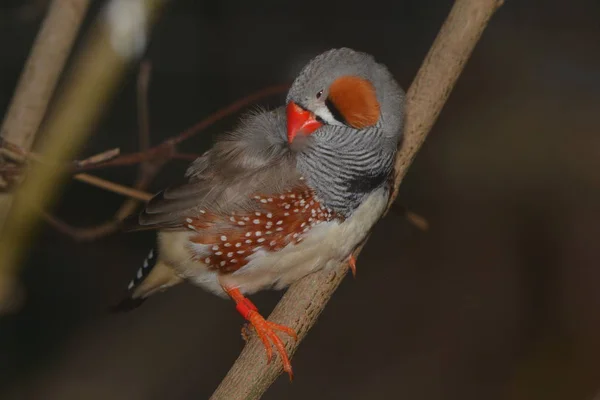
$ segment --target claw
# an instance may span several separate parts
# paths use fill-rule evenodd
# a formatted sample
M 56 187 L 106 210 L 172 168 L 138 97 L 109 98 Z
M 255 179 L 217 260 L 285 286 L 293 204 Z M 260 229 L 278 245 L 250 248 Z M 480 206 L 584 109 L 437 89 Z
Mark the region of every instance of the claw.
M 291 381 L 293 377 L 292 367 L 283 342 L 276 333 L 276 331 L 281 331 L 289 334 L 293 333 L 289 336 L 296 338 L 296 334 L 290 328 L 276 324 L 266 320 L 257 312 L 251 312 L 248 318 L 265 347 L 268 364 L 271 360 L 272 352 L 272 346 L 274 346 L 281 358 L 283 366 L 283 370 L 290 376 Z
M 354 279 L 355 277 L 356 279 L 356 260 L 354 256 L 352 255 L 350 255 L 348 259 L 348 263 Z
M 283 366 L 283 370 L 289 375 L 291 382 L 293 379 L 293 374 L 292 367 L 283 342 L 275 332 L 278 331 L 285 333 L 297 341 L 297 335 L 294 330 L 286 326 L 277 324 L 264 319 L 250 300 L 244 297 L 238 289 L 232 289 L 224 288 L 225 290 L 236 303 L 236 308 L 249 323 L 265 347 L 266 355 L 268 364 L 272 361 L 273 349 L 274 346 L 281 358 Z M 242 337 L 247 341 L 249 337 L 249 327 L 245 326 L 242 329 Z
M 247 323 L 243 325 L 241 329 L 241 334 L 242 338 L 246 343 L 249 341 L 251 333 L 251 325 L 248 323 Z

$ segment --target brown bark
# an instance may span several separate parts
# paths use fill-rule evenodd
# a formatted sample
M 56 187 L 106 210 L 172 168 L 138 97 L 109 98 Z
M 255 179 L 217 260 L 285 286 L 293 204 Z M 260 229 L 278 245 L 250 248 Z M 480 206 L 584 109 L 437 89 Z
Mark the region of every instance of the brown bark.
M 89 5 L 90 0 L 53 0 L 50 5 L 23 70 L 1 128 L 0 133 L 1 138 L 25 151 L 30 150 L 55 88 Z M 0 193 L 0 229 L 4 224 L 13 201 L 12 194 Z M 12 278 L 4 281 L 0 279 L 0 293 L 8 294 L 16 291 Z
M 2 139 L 26 151 L 30 150 L 55 88 L 89 5 L 89 0 L 54 0 L 50 5 L 23 70 L 10 105 L 4 119 L 0 132 Z M 12 201 L 12 195 L 6 194 L 0 194 L 0 228 L 3 224 Z
M 3 139 L 26 150 L 30 149 L 41 122 L 44 116 L 49 102 L 78 32 L 90 2 L 89 0 L 53 0 L 34 43 L 31 52 L 23 70 L 12 100 L 3 122 L 0 134 Z
M 405 136 L 404 141 L 396 160 L 395 190 L 390 203 L 395 199 L 398 187 L 411 163 L 437 118 L 459 75 L 489 20 L 497 8 L 501 6 L 503 0 L 457 0 L 424 61 L 407 94 Z M 321 271 L 310 275 L 291 286 L 276 307 L 269 319 L 292 328 L 298 333 L 298 343 L 286 338 L 286 346 L 291 356 L 295 351 L 299 343 L 312 327 L 331 296 L 347 273 L 348 265 L 340 264 L 335 269 Z M 211 398 L 213 400 L 251 400 L 260 398 L 282 371 L 279 358 L 267 365 L 263 343 L 253 336 Z

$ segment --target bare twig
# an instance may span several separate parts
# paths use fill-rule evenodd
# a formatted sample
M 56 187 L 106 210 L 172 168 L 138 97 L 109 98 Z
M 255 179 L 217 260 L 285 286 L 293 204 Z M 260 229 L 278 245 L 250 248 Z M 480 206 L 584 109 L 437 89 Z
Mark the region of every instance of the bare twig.
M 132 188 L 125 186 L 94 176 L 82 173 L 74 176 L 74 178 L 82 182 L 90 184 L 108 191 L 129 197 L 118 210 L 111 219 L 90 227 L 76 227 L 69 224 L 55 216 L 45 212 L 43 214 L 44 220 L 58 231 L 69 236 L 75 240 L 80 241 L 87 241 L 96 240 L 114 233 L 118 230 L 125 219 L 134 212 L 137 205 L 140 201 L 145 202 L 152 198 L 152 195 L 137 188 Z M 146 186 L 152 178 L 149 176 L 138 181 L 138 186 Z
M 149 109 L 148 103 L 149 95 L 148 96 L 152 65 L 147 59 L 140 64 L 137 83 L 137 94 L 139 142 L 140 151 L 147 151 L 150 147 L 150 132 Z
M 52 215 L 44 212 L 43 215 L 44 220 L 56 230 L 79 241 L 89 241 L 98 239 L 111 234 L 115 232 L 115 226 L 119 226 L 120 221 L 110 220 L 98 225 L 91 227 L 80 228 L 72 226 Z
M 150 184 L 159 171 L 165 164 L 167 160 L 162 158 L 157 158 L 152 160 L 148 160 L 141 163 L 138 168 L 138 177 L 130 194 L 122 193 L 131 197 L 124 201 L 113 217 L 112 225 L 112 229 L 104 229 L 105 234 L 115 232 L 123 220 L 135 212 L 141 201 L 147 202 L 152 196 L 143 192 Z M 143 61 L 140 66 L 137 83 L 137 93 L 139 144 L 140 150 L 147 151 L 150 147 L 150 122 L 148 101 L 149 97 L 148 93 L 151 75 L 151 63 L 148 61 Z M 106 227 L 111 221 L 100 225 Z M 120 187 L 125 188 L 123 185 L 117 185 Z M 96 227 L 95 231 L 98 231 L 98 227 Z
M 119 157 L 107 159 L 102 162 L 84 163 L 76 162 L 69 166 L 72 173 L 95 170 L 110 167 L 128 166 L 162 158 L 166 161 L 173 159 L 192 161 L 197 158 L 199 154 L 181 153 L 176 150 L 176 145 L 192 137 L 213 124 L 267 97 L 283 93 L 290 87 L 286 83 L 261 89 L 219 110 L 173 137 L 167 139 L 158 145 L 134 153 L 118 155 Z M 9 152 L 6 154 L 21 161 L 23 157 L 36 160 L 36 155 L 27 152 L 7 141 L 3 141 L 0 145 L 0 152 Z M 7 173 L 14 175 L 22 174 L 23 165 L 0 165 L 0 173 Z
M 129 154 L 125 154 L 107 162 L 75 169 L 76 172 L 86 171 L 109 167 L 132 165 L 140 163 L 158 157 L 187 159 L 198 157 L 185 154 L 178 154 L 174 146 L 190 138 L 221 119 L 231 115 L 252 104 L 264 98 L 285 92 L 290 86 L 285 84 L 265 88 L 234 102 L 228 106 L 219 110 L 208 117 L 177 135 L 168 139 L 156 146 L 152 147 L 147 150 Z
M 167 160 L 159 159 L 154 160 L 147 160 L 139 164 L 138 177 L 133 188 L 114 183 L 85 173 L 76 174 L 73 179 L 116 193 L 129 197 L 122 204 L 112 218 L 95 226 L 79 228 L 74 227 L 54 216 L 47 213 L 43 214 L 44 220 L 59 231 L 79 241 L 95 240 L 113 233 L 118 230 L 123 220 L 133 213 L 141 201 L 146 202 L 152 197 L 149 193 L 142 192 L 151 182 L 156 174 Z M 151 72 L 151 65 L 149 61 L 144 61 L 140 64 L 137 85 L 138 125 L 140 150 L 147 151 L 150 146 L 150 128 L 148 104 L 148 94 Z
M 414 212 L 407 210 L 405 214 L 405 219 L 406 217 L 407 221 L 417 228 L 422 231 L 428 231 L 429 227 L 429 223 L 426 218 Z
M 389 211 L 392 211 L 403 217 L 410 223 L 417 228 L 422 231 L 427 231 L 429 228 L 429 224 L 426 218 L 414 212 L 409 210 L 404 206 L 395 201 L 390 207 Z
M 72 70 L 65 82 L 65 87 L 57 101 L 57 105 L 53 113 L 47 121 L 39 153 L 44 158 L 58 164 L 65 163 L 73 157 L 99 118 L 104 105 L 110 98 L 128 63 L 140 53 L 139 44 L 145 41 L 146 27 L 152 23 L 163 0 L 146 0 L 134 3 L 137 8 L 124 10 L 120 8 L 132 6 L 121 2 L 112 1 L 108 3 L 109 7 L 92 30 L 81 52 L 76 59 Z M 47 207 L 56 197 L 60 185 L 67 176 L 63 168 L 49 168 L 41 164 L 37 164 L 28 171 L 26 179 L 17 191 L 14 204 L 0 235 L 0 290 L 6 287 L 8 282 L 14 281 L 14 274 L 21 260 L 26 241 L 33 235 L 38 220 L 36 210 Z M 0 293 L 0 302 L 7 299 L 7 292 Z M 57 0 L 57 7 L 64 7 L 65 0 Z
M 54 0 L 51 4 L 37 36 L 16 88 L 14 95 L 0 130 L 0 137 L 4 148 L 5 142 L 11 143 L 14 147 L 27 152 L 31 149 L 35 137 L 70 51 L 82 21 L 89 5 L 89 0 L 70 0 L 66 1 Z M 0 194 L 0 229 L 4 224 L 5 220 L 11 205 L 13 196 L 9 194 Z M 18 174 L 10 169 L 16 167 L 8 165 L 3 167 L 8 169 L 13 177 Z
M 497 8 L 502 4 L 502 0 L 457 0 L 422 65 L 407 94 L 405 136 L 403 145 L 397 156 L 396 165 L 395 190 L 390 203 L 394 201 L 398 187 L 408 168 L 431 128 L 465 64 L 489 20 Z M 298 343 L 286 339 L 286 346 L 290 354 L 294 353 L 299 343 L 309 331 L 331 296 L 346 274 L 348 266 L 344 263 L 310 275 L 291 286 L 276 307 L 269 319 L 292 328 L 298 333 Z M 211 398 L 213 400 L 247 400 L 260 398 L 276 378 L 282 371 L 280 362 L 266 363 L 263 344 L 253 335 L 232 367 Z
M 3 141 L 8 141 L 26 151 L 30 150 L 37 132 L 57 83 L 89 5 L 90 0 L 54 0 L 50 5 L 35 41 L 18 83 L 12 100 L 4 119 L 0 133 Z M 6 309 L 10 307 L 11 300 L 20 296 L 16 296 L 17 286 L 11 274 L 0 278 L 0 309 Z M 0 194 L 0 230 L 4 225 L 13 201 L 13 194 Z M 7 185 L 11 184 L 15 175 L 8 178 Z
M 74 179 L 102 189 L 128 197 L 110 219 L 94 226 L 84 227 L 75 227 L 62 220 L 57 217 L 47 213 L 43 213 L 44 220 L 59 231 L 78 241 L 87 241 L 96 240 L 114 233 L 118 231 L 122 223 L 126 218 L 134 213 L 139 203 L 149 201 L 153 195 L 142 190 L 149 185 L 154 176 L 147 174 L 138 179 L 134 187 L 130 187 L 119 184 L 94 176 L 85 173 L 75 174 Z
M 0 134 L 3 139 L 25 150 L 29 150 L 33 142 L 69 53 L 89 4 L 89 0 L 53 0 L 32 49 L 21 76 L 11 103 L 4 120 Z
M 14 165 L 6 165 L 0 166 L 0 172 L 16 170 L 14 171 L 21 171 L 27 162 L 30 161 L 45 163 L 54 167 L 60 167 L 59 165 L 53 164 L 49 161 L 44 159 L 40 155 L 33 151 L 28 151 L 0 138 L 0 155 L 9 160 L 20 164 L 18 167 Z M 92 164 L 105 162 L 120 155 L 120 148 L 113 148 L 88 157 L 82 160 L 77 160 L 73 162 L 76 166 L 83 166 Z
M 152 196 L 150 194 L 134 188 L 132 188 L 99 178 L 85 173 L 75 175 L 75 179 L 92 185 L 106 190 L 112 192 L 116 193 L 121 194 L 137 201 L 142 201 L 146 202 L 150 200 Z
M 79 161 L 75 161 L 76 166 L 83 166 L 87 165 L 100 163 L 105 162 L 116 157 L 120 154 L 120 148 L 114 148 L 116 149 L 111 149 Z M 32 154 L 34 153 L 29 153 Z

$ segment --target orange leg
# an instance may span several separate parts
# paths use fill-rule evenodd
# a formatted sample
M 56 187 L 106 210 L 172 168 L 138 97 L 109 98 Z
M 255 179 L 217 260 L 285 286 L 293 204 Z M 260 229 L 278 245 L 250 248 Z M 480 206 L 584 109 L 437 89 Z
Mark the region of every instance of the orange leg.
M 354 256 L 352 255 L 350 255 L 348 259 L 348 264 L 354 278 L 356 278 L 356 260 Z
M 258 336 L 262 342 L 265 348 L 267 356 L 267 362 L 270 363 L 272 356 L 272 346 L 274 346 L 281 357 L 284 371 L 287 372 L 292 381 L 293 375 L 291 364 L 282 340 L 278 337 L 275 331 L 280 331 L 286 333 L 297 341 L 297 336 L 294 330 L 286 326 L 280 325 L 264 319 L 258 311 L 255 305 L 236 288 L 230 288 L 222 287 L 235 302 L 237 310 L 254 328 Z M 242 335 L 246 337 L 243 328 Z

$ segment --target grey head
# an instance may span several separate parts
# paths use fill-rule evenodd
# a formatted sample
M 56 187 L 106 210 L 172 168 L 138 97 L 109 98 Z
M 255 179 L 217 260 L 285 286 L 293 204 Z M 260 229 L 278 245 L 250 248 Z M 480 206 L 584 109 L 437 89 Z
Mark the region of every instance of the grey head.
M 287 112 L 288 140 L 292 149 L 296 152 L 298 170 L 303 174 L 325 204 L 340 214 L 347 216 L 353 212 L 369 194 L 380 188 L 385 188 L 392 170 L 396 152 L 402 134 L 405 94 L 386 67 L 375 60 L 371 55 L 346 48 L 339 48 L 322 53 L 307 64 L 295 80 L 287 96 Z

